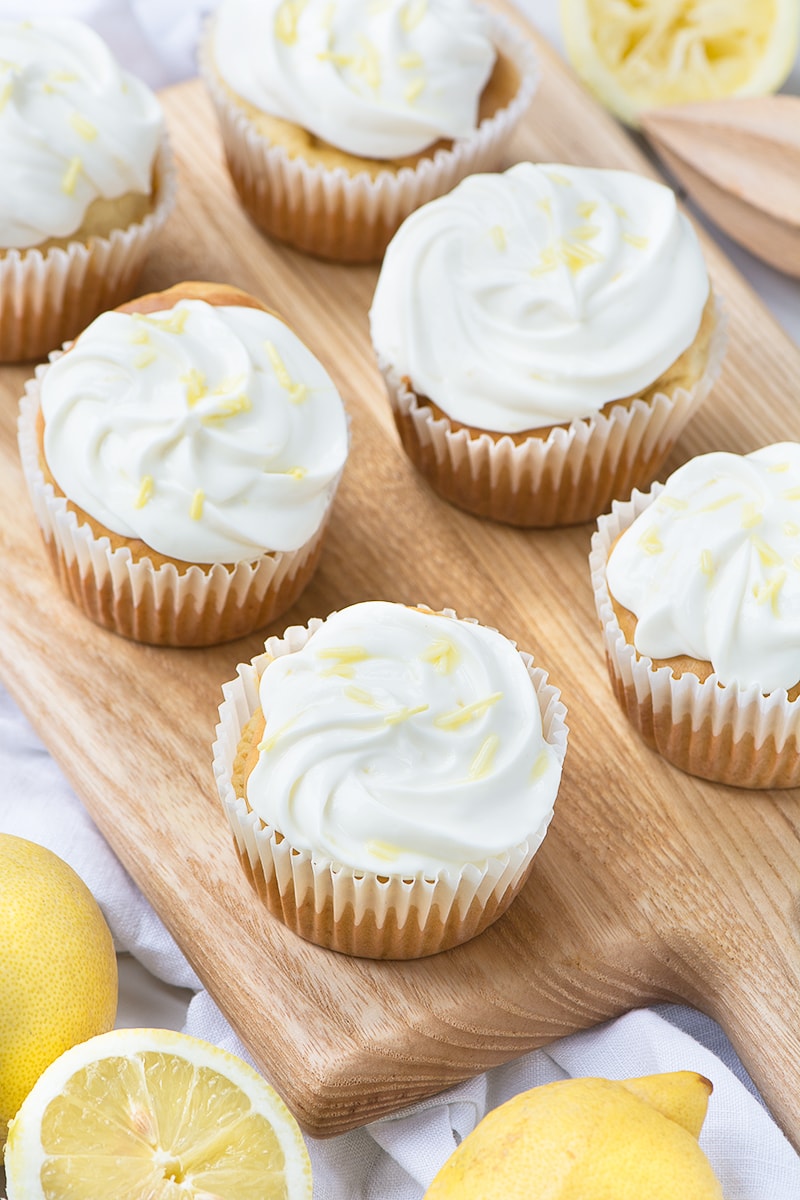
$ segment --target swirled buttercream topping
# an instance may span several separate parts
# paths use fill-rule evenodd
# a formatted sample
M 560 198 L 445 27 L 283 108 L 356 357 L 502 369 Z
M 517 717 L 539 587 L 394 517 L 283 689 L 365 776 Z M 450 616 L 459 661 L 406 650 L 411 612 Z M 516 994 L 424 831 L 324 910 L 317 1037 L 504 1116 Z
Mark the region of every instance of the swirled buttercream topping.
M 639 652 L 658 660 L 684 654 L 712 664 L 720 682 L 741 687 L 756 683 L 763 692 L 792 688 L 800 679 L 800 443 L 778 443 L 743 456 L 718 451 L 691 459 L 668 479 L 664 489 L 621 536 L 609 558 L 606 581 L 614 598 L 637 617 L 634 644 Z
M 270 661 L 262 676 L 259 693 L 266 722 L 259 758 L 247 784 L 248 803 L 263 820 L 281 832 L 291 844 L 356 868 L 386 874 L 426 872 L 478 863 L 518 845 L 547 827 L 561 772 L 555 751 L 544 739 L 536 694 L 523 662 L 512 643 L 494 631 L 478 625 L 385 602 L 367 602 L 335 613 L 318 628 L 300 651 Z
M 592 415 L 610 400 L 628 398 L 655 381 L 694 341 L 710 289 L 697 239 L 670 189 L 633 173 L 520 163 L 502 174 L 469 176 L 450 193 L 423 206 L 405 220 L 386 251 L 371 310 L 372 339 L 377 353 L 452 418 L 471 427 L 513 433 Z
M 120 69 L 101 37 L 80 22 L 64 19 L 30 22 L 0 22 L 0 245 L 6 248 L 29 248 L 55 238 L 67 237 L 79 229 L 90 204 L 97 199 L 113 200 L 130 193 L 151 194 L 153 162 L 164 130 L 162 111 L 154 95 L 142 82 Z
M 467 0 L 264 0 L 256 5 L 249 0 L 223 0 L 215 23 L 214 52 L 219 74 L 232 90 L 260 110 L 299 125 L 330 144 L 353 155 L 381 159 L 397 158 L 417 153 L 439 139 L 465 137 L 476 129 L 479 98 L 491 73 L 495 57 L 486 14 Z
M 348 453 L 347 421 L 339 394 L 321 364 L 286 325 L 263 310 L 240 306 L 213 306 L 198 300 L 182 300 L 172 310 L 145 315 L 108 312 L 95 319 L 71 349 L 50 366 L 41 384 L 45 457 L 57 484 L 72 501 L 113 532 L 141 540 L 163 555 L 196 563 L 239 562 L 259 556 L 265 551 L 298 549 L 313 535 L 323 520 Z

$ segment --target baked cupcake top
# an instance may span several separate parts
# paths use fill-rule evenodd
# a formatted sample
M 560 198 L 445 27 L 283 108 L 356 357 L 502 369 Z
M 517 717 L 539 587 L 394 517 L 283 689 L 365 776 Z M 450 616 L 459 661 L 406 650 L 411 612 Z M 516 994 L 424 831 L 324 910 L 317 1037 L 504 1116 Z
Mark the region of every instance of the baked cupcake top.
M 0 247 L 26 249 L 79 231 L 90 205 L 98 199 L 113 200 L 127 194 L 151 194 L 154 159 L 164 133 L 163 115 L 154 94 L 141 81 L 121 70 L 103 40 L 84 24 L 67 18 L 24 22 L 0 21 L 0 159 L 3 181 L 0 190 Z
M 67 498 L 108 529 L 127 538 L 136 538 L 166 557 L 197 563 L 236 563 L 270 551 L 297 550 L 316 532 L 325 514 L 348 454 L 348 424 L 339 394 L 319 361 L 281 320 L 260 308 L 210 304 L 200 299 L 182 299 L 169 310 L 145 313 L 114 311 L 100 315 L 46 372 L 41 385 L 45 459 L 52 475 Z
M 755 683 L 763 692 L 792 688 L 800 679 L 800 444 L 789 442 L 769 446 L 744 456 L 719 451 L 696 457 L 677 470 L 647 508 L 619 538 L 607 563 L 607 584 L 614 599 L 637 617 L 633 644 L 640 653 L 659 660 L 683 654 L 711 664 L 720 683 L 744 687 Z
M 389 160 L 417 153 L 441 138 L 462 138 L 476 130 L 479 98 L 492 70 L 495 54 L 489 35 L 489 17 L 468 0 L 268 0 L 254 5 L 250 0 L 223 0 L 215 20 L 214 55 L 221 78 L 234 92 L 262 111 L 290 121 L 350 155 Z
M 544 740 L 537 696 L 524 663 L 512 643 L 491 628 L 387 602 L 366 602 L 333 614 L 314 632 L 301 650 L 269 661 L 260 681 L 260 700 L 266 723 L 258 760 L 247 782 L 247 802 L 263 821 L 282 833 L 291 845 L 355 868 L 380 874 L 429 873 L 483 861 L 512 848 L 547 828 L 560 777 L 560 765 L 555 749 Z
M 416 394 L 434 401 L 451 419 L 475 428 L 510 434 L 592 415 L 610 401 L 630 397 L 657 380 L 695 340 L 709 293 L 709 281 L 696 235 L 669 188 L 629 172 L 521 163 L 502 174 L 473 175 L 450 193 L 423 206 L 405 220 L 386 251 L 370 313 L 372 339 L 378 355 L 409 380 Z

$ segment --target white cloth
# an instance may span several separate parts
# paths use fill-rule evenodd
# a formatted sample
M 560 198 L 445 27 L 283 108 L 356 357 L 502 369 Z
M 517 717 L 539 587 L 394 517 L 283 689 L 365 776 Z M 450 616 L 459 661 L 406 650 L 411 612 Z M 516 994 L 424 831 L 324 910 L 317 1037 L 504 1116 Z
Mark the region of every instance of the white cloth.
M 763 1106 L 722 1031 L 713 1021 L 685 1007 L 662 1006 L 635 1012 L 497 1068 L 399 1114 L 328 1141 L 307 1139 L 315 1173 L 315 1200 L 419 1200 L 439 1166 L 488 1110 L 523 1089 L 570 1076 L 591 1075 L 621 1078 L 671 1069 L 695 1069 L 711 1079 L 715 1088 L 700 1141 L 722 1183 L 726 1200 L 799 1200 L 800 1161 Z M 6 692 L 0 686 L 0 829 L 46 844 L 71 863 L 99 899 L 120 950 L 133 954 L 156 978 L 192 991 L 185 1029 L 248 1058 L 247 1052 L 191 969 L 179 948 L 109 849 L 54 762 Z M 0 16 L 27 18 L 49 11 L 78 17 L 94 24 L 127 66 L 156 88 L 194 74 L 194 45 L 202 16 L 212 5 L 212 0 L 0 0 Z M 790 333 L 800 342 L 799 284 L 763 265 L 720 236 L 723 246 L 768 302 Z M 557 0 L 519 0 L 532 19 L 560 46 Z M 795 70 L 788 90 L 800 91 L 800 72 Z

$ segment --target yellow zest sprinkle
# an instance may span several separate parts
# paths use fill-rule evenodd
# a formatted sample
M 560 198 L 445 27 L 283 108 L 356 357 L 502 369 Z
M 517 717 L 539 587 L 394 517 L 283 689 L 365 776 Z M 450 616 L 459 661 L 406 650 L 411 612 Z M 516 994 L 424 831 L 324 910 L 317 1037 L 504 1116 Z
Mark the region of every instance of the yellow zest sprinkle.
M 537 207 L 549 217 L 552 213 L 551 199 L 548 196 L 537 201 Z
M 572 185 L 570 180 L 560 174 L 552 172 L 546 172 L 548 178 L 554 183 L 559 186 L 566 187 L 571 187 Z
M 135 368 L 143 369 L 152 364 L 158 356 L 155 348 L 150 348 L 141 352 L 134 361 Z
M 320 19 L 320 23 L 323 29 L 329 30 L 331 27 L 335 16 L 336 6 L 334 0 L 330 0 L 323 11 Z
M 372 707 L 376 706 L 374 698 L 367 690 L 351 685 L 344 688 L 344 695 L 349 698 L 360 704 Z
M 216 410 L 202 418 L 202 423 L 207 425 L 221 422 L 245 412 L 252 411 L 252 402 L 246 394 L 224 399 Z
M 554 247 L 551 245 L 544 248 L 541 253 L 539 265 L 531 269 L 530 274 L 535 277 L 554 271 L 559 264 L 559 261 Z
M 783 498 L 793 501 L 796 500 L 800 500 L 800 487 L 794 488 L 788 490 L 783 493 Z
M 308 392 L 307 386 L 293 381 L 277 349 L 273 343 L 268 341 L 264 345 L 279 386 L 288 392 L 291 401 L 296 404 L 302 403 L 306 399 Z
M 13 88 L 12 81 L 8 80 L 0 90 L 0 112 L 2 112 L 11 96 Z
M 132 314 L 135 321 L 141 322 L 166 333 L 180 335 L 184 333 L 185 325 L 189 315 L 189 308 L 177 308 L 165 317 L 157 318 L 146 314 L 138 313 Z
M 761 562 L 764 567 L 774 567 L 782 565 L 784 561 L 781 555 L 762 539 L 756 535 L 751 535 L 751 542 L 758 554 Z
M 500 252 L 506 249 L 507 244 L 505 232 L 502 226 L 498 225 L 495 225 L 490 228 L 490 235 L 495 246 Z
M 531 771 L 530 780 L 531 784 L 536 782 L 545 775 L 550 765 L 551 759 L 550 752 L 546 749 L 542 749 L 537 757 Z
M 786 571 L 782 569 L 764 583 L 755 585 L 753 591 L 757 603 L 763 604 L 769 601 L 774 614 L 778 616 L 778 596 L 786 578 Z
M 421 22 L 425 15 L 427 6 L 427 0 L 410 0 L 400 9 L 400 21 L 403 28 L 406 32 L 410 32 Z
M 329 50 L 318 52 L 316 56 L 318 60 L 332 62 L 335 66 L 344 67 L 348 67 L 352 65 L 355 59 L 352 55 L 337 53 Z
M 359 39 L 363 52 L 356 60 L 352 69 L 363 78 L 367 85 L 376 91 L 380 88 L 381 80 L 380 54 L 376 46 L 365 36 L 359 34 Z
M 147 475 L 142 478 L 137 496 L 134 502 L 134 506 L 137 510 L 143 508 L 153 495 L 153 476 Z
M 368 651 L 364 647 L 358 646 L 344 646 L 346 647 L 326 648 L 318 651 L 317 657 L 323 659 L 334 659 L 343 663 L 354 663 L 367 660 L 371 657 Z
M 390 714 L 384 717 L 384 724 L 389 725 L 395 725 L 406 721 L 412 717 L 429 709 L 429 704 L 422 704 L 413 708 L 405 706 Z
M 398 848 L 386 842 L 378 840 L 371 840 L 365 843 L 365 847 L 375 858 L 385 861 L 392 861 L 396 859 L 399 853 Z
M 82 167 L 82 161 L 80 157 L 73 157 L 70 162 L 61 180 L 61 189 L 65 194 L 70 195 L 74 194 L 78 176 Z
M 502 697 L 503 692 L 496 692 L 486 698 L 458 708 L 435 719 L 434 724 L 439 728 L 447 730 L 454 730 L 482 715 Z
M 800 570 L 800 555 L 792 557 L 791 564 L 795 569 Z
M 793 522 L 785 522 L 783 526 L 783 531 L 786 537 L 796 537 L 800 532 L 800 526 L 799 526 Z
M 279 41 L 286 45 L 293 45 L 297 39 L 297 27 L 300 16 L 305 5 L 305 0 L 283 0 L 276 13 L 274 27 L 275 35 Z
M 624 232 L 621 239 L 636 249 L 645 249 L 649 243 L 649 239 L 645 236 Z
M 96 127 L 86 118 L 76 111 L 70 115 L 69 122 L 73 129 L 86 141 L 90 141 L 97 137 L 98 131 Z
M 63 69 L 57 69 L 48 72 L 48 78 L 51 82 L 58 83 L 68 83 L 78 81 L 79 77 L 76 73 Z
M 434 640 L 421 655 L 422 661 L 431 663 L 439 674 L 449 674 L 456 666 L 459 660 L 459 652 L 455 644 L 444 638 Z
M 611 282 L 615 282 L 619 280 L 623 277 L 623 272 L 618 270 L 611 278 Z
M 571 231 L 571 238 L 581 241 L 588 241 L 593 239 L 601 233 L 601 226 L 587 224 L 582 226 L 577 227 Z
M 578 215 L 585 220 L 590 220 L 597 208 L 597 203 L 588 201 L 578 204 L 576 210 Z
M 647 555 L 652 556 L 662 553 L 664 549 L 656 526 L 651 526 L 638 540 L 639 545 Z
M 743 506 L 743 511 L 741 525 L 745 529 L 753 528 L 762 523 L 763 518 L 761 513 L 758 511 L 754 502 L 746 502 Z
M 700 559 L 700 568 L 702 573 L 709 578 L 713 577 L 714 571 L 714 567 L 713 558 L 710 550 L 705 549 L 701 552 Z
M 717 511 L 730 504 L 742 498 L 742 493 L 734 493 L 723 497 L 713 502 L 699 510 L 700 513 L 704 513 Z
M 424 61 L 421 54 L 414 52 L 401 54 L 398 59 L 398 64 L 401 68 L 410 70 L 422 67 Z
M 0 58 L 0 70 L 4 70 L 14 72 L 18 72 L 22 70 L 21 66 L 18 62 L 4 58 Z
M 785 473 L 789 468 L 789 463 L 786 461 L 770 465 L 767 469 L 769 473 Z
M 289 729 L 296 721 L 297 717 L 293 716 L 271 734 L 263 739 L 259 744 L 257 748 L 259 753 L 268 753 L 273 749 L 277 742 Z
M 628 214 L 626 210 L 620 205 L 614 205 L 613 210 L 621 219 L 626 220 L 628 219 Z
M 426 80 L 420 76 L 409 83 L 405 89 L 404 94 L 406 101 L 410 104 L 416 101 L 425 89 L 426 85 Z
M 202 516 L 205 496 L 203 490 L 197 489 L 194 493 L 190 509 L 190 516 L 192 520 L 200 520 Z
M 287 475 L 297 480 L 302 480 L 307 474 L 307 469 L 300 466 L 291 468 L 285 472 Z
M 688 502 L 683 499 L 666 495 L 662 495 L 658 498 L 658 502 L 665 507 L 675 510 L 685 510 L 688 506 Z
M 207 394 L 207 390 L 206 378 L 203 372 L 196 368 L 192 368 L 180 377 L 180 382 L 186 385 L 186 401 L 189 407 L 192 407 Z
M 150 335 L 147 329 L 143 329 L 134 325 L 129 334 L 129 339 L 130 343 L 139 345 L 148 344 L 150 340 Z
M 585 267 L 602 261 L 602 255 L 585 244 L 560 239 L 555 243 L 546 247 L 542 252 L 539 264 L 530 271 L 531 275 L 536 276 L 552 271 L 559 265 L 564 265 L 573 273 L 577 273 Z
M 490 773 L 494 758 L 500 742 L 499 735 L 490 733 L 485 739 L 471 762 L 468 772 L 469 779 L 478 780 L 485 777 Z

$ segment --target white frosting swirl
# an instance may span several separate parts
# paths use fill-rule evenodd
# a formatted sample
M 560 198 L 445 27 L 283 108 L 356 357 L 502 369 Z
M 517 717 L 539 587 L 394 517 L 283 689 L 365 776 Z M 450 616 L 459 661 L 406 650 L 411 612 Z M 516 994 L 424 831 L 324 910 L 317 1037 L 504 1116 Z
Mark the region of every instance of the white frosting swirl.
M 521 657 L 507 639 L 486 627 L 385 602 L 358 603 L 329 617 L 300 651 L 270 661 L 261 678 L 260 701 L 267 722 L 259 759 L 247 783 L 247 799 L 254 812 L 288 838 L 290 844 L 355 868 L 385 874 L 426 872 L 482 862 L 542 833 L 551 817 L 561 769 L 555 750 L 544 739 L 536 693 Z
M 139 80 L 120 69 L 103 40 L 82 23 L 64 18 L 24 23 L 0 21 L 0 235 L 0 247 L 21 249 L 39 245 L 53 238 L 67 237 L 78 230 L 91 203 L 98 198 L 112 200 L 129 193 L 148 195 L 152 192 L 152 169 L 164 128 L 162 112 L 154 94 Z
M 492 70 L 495 57 L 486 14 L 465 0 L 268 0 L 223 0 L 215 22 L 214 51 L 219 74 L 232 90 L 260 110 L 299 125 L 330 144 L 353 155 L 381 159 L 397 158 L 417 153 L 439 139 L 464 137 L 476 130 L 479 98 Z
M 60 488 L 75 503 L 111 530 L 128 538 L 138 538 L 163 555 L 196 563 L 237 562 L 260 556 L 265 551 L 298 549 L 315 533 L 325 515 L 348 454 L 348 430 L 342 401 L 322 365 L 283 322 L 262 310 L 240 306 L 213 306 L 198 300 L 182 300 L 169 311 L 146 315 L 108 312 L 95 319 L 70 350 L 52 364 L 42 380 L 41 399 L 45 425 L 45 458 Z
M 710 289 L 698 241 L 687 219 L 678 212 L 672 190 L 629 172 L 521 163 L 502 174 L 469 176 L 450 193 L 425 205 L 407 217 L 387 249 L 370 313 L 373 343 L 378 354 L 411 380 L 415 392 L 432 400 L 452 419 L 473 427 L 509 434 L 592 415 L 608 401 L 625 398 L 654 382 L 695 339 Z
M 744 687 L 755 683 L 763 692 L 790 688 L 800 680 L 800 443 L 778 443 L 743 456 L 723 452 L 709 453 L 690 460 L 670 477 L 661 493 L 621 536 L 607 564 L 607 583 L 614 598 L 637 617 L 634 645 L 640 653 L 659 660 L 683 654 L 711 663 L 721 683 Z

